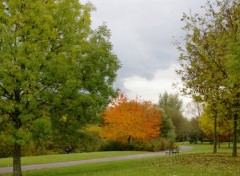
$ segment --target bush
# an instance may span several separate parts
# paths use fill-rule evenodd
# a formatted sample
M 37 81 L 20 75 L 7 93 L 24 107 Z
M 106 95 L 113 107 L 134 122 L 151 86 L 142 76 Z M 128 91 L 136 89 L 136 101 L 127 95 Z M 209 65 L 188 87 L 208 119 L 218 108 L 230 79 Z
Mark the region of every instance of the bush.
M 86 127 L 80 130 L 81 134 L 80 145 L 79 144 L 77 149 L 76 147 L 76 151 L 81 152 L 89 152 L 98 151 L 101 145 L 102 141 L 99 135 L 101 128 L 99 126 L 95 125 L 87 125 Z
M 172 148 L 177 149 L 181 148 L 180 147 L 177 143 L 174 143 L 172 147 Z
M 159 142 L 160 147 L 159 145 L 159 147 L 161 151 L 166 150 L 168 149 L 170 144 L 166 139 L 162 138 L 161 138 Z
M 103 142 L 100 148 L 100 151 L 158 151 L 165 150 L 169 147 L 169 143 L 164 139 L 152 140 L 148 142 L 136 141 L 132 141 L 129 145 L 128 143 L 124 143 L 116 141 L 111 141 L 111 140 Z
M 107 142 L 103 142 L 100 148 L 100 151 L 130 151 L 135 150 L 135 149 L 134 145 L 123 143 L 116 141 L 105 141 Z

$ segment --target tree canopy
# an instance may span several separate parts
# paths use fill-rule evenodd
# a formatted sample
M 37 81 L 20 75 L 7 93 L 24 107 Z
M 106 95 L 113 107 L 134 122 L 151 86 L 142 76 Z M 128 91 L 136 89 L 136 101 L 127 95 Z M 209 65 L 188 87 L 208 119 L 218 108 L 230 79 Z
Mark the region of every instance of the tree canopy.
M 5 0 L 0 3 L 0 115 L 0 126 L 7 126 L 1 130 L 1 134 L 8 138 L 13 145 L 13 169 L 14 175 L 22 175 L 20 166 L 21 146 L 32 139 L 34 131 L 40 132 L 37 128 L 54 127 L 57 121 L 61 121 L 64 115 L 66 120 L 71 119 L 76 124 L 80 124 L 88 121 L 96 117 L 96 114 L 106 106 L 111 98 L 115 96 L 117 92 L 112 86 L 116 76 L 116 72 L 120 65 L 116 56 L 112 51 L 112 46 L 110 42 L 110 32 L 104 24 L 97 29 L 92 31 L 91 26 L 90 12 L 95 8 L 90 4 L 82 4 L 77 0 L 63 0 L 57 1 L 51 0 L 45 1 L 41 0 L 27 1 L 12 0 L 12 1 Z
M 185 140 L 188 135 L 188 123 L 187 119 L 183 117 L 182 110 L 182 102 L 178 94 L 173 94 L 165 92 L 166 93 L 162 94 L 159 96 L 159 100 L 158 107 L 164 110 L 167 119 L 168 118 L 172 121 L 175 128 L 174 130 L 172 127 L 170 129 L 172 132 L 170 133 L 173 133 L 173 131 L 175 131 L 176 135 L 176 139 L 179 141 Z
M 121 94 L 118 99 L 114 99 L 110 107 L 106 109 L 103 113 L 103 119 L 104 125 L 102 131 L 102 137 L 107 139 L 111 139 L 117 141 L 125 143 L 129 143 L 131 139 L 138 141 L 147 141 L 154 138 L 158 137 L 160 133 L 161 123 L 161 113 L 159 109 L 154 105 L 150 102 L 141 100 L 136 98 L 135 100 L 129 100 L 125 95 Z
M 181 77 L 184 84 L 183 92 L 192 95 L 195 100 L 207 102 L 211 107 L 215 123 L 214 127 L 216 130 L 216 125 L 218 113 L 222 113 L 221 110 L 224 104 L 227 109 L 228 116 L 234 119 L 233 131 L 234 139 L 233 156 L 237 156 L 237 121 L 239 118 L 239 104 L 240 100 L 239 83 L 240 85 L 239 79 L 233 71 L 239 66 L 238 58 L 239 42 L 239 22 L 240 14 L 239 12 L 240 2 L 236 0 L 217 0 L 212 3 L 209 0 L 204 8 L 206 9 L 206 13 L 202 16 L 196 14 L 184 15 L 182 20 L 186 23 L 184 29 L 187 33 L 185 39 L 185 47 L 179 46 L 180 54 L 179 58 L 181 67 L 178 71 L 178 73 Z

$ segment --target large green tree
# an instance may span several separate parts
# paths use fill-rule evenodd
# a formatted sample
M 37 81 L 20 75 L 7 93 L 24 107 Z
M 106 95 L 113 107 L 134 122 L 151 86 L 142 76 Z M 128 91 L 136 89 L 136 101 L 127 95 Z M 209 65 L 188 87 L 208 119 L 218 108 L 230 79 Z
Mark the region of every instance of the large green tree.
M 231 116 L 234 120 L 234 133 L 233 156 L 237 156 L 237 122 L 239 118 L 239 104 L 240 100 L 239 87 L 240 82 L 236 75 L 232 72 L 237 68 L 233 64 L 239 60 L 237 52 L 237 44 L 239 41 L 239 22 L 240 14 L 239 12 L 240 2 L 236 0 L 228 0 L 222 1 L 216 0 L 214 3 L 208 2 L 205 7 L 206 11 L 205 15 L 201 16 L 197 14 L 184 15 L 183 19 L 186 23 L 184 29 L 187 33 L 185 39 L 185 48 L 179 47 L 181 54 L 180 56 L 181 68 L 178 72 L 181 76 L 184 83 L 184 92 L 192 95 L 198 101 L 206 101 L 211 108 L 214 118 L 214 128 L 216 132 L 216 126 L 217 118 L 223 104 L 227 109 L 228 116 Z M 216 152 L 216 145 L 214 145 L 214 152 Z M 215 132 L 214 139 L 216 139 L 216 134 Z
M 34 138 L 34 131 L 40 132 L 35 127 L 57 127 L 58 122 L 71 120 L 71 124 L 78 124 L 91 120 L 101 110 L 108 104 L 110 98 L 116 94 L 116 90 L 112 86 L 116 76 L 116 72 L 119 67 L 119 61 L 112 51 L 112 46 L 109 41 L 110 33 L 104 24 L 94 31 L 91 28 L 90 12 L 95 8 L 90 4 L 82 4 L 77 0 L 3 0 L 0 4 L 0 110 L 1 126 L 6 128 L 0 129 L 1 136 L 5 136 L 13 146 L 13 174 L 17 176 L 22 175 L 21 168 L 21 146 Z M 49 130 L 44 132 L 49 135 Z
M 182 102 L 180 99 L 178 94 L 173 94 L 165 92 L 166 93 L 162 94 L 159 96 L 159 100 L 158 107 L 164 110 L 166 116 L 164 117 L 166 118 L 170 118 L 175 128 L 176 137 L 177 141 L 181 141 L 186 140 L 189 130 L 188 120 L 185 118 L 184 117 L 182 113 Z M 170 128 L 170 130 L 175 130 L 171 128 Z

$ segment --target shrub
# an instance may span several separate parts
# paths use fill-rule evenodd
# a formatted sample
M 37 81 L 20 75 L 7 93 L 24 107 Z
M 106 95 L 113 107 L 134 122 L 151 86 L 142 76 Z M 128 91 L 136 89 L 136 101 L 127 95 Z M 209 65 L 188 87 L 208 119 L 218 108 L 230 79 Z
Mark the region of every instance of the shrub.
M 110 140 L 103 142 L 100 148 L 101 151 L 137 151 L 159 151 L 167 149 L 168 145 L 168 142 L 164 139 L 159 140 L 155 139 L 148 142 L 137 141 L 133 141 L 129 144 L 130 143 L 123 143 L 118 141 L 114 141 Z
M 161 138 L 159 142 L 160 147 L 159 145 L 159 147 L 161 151 L 168 149 L 170 144 L 166 139 L 162 138 Z
M 172 148 L 177 149 L 179 149 L 179 145 L 176 143 L 174 143 L 172 147 Z
M 81 135 L 80 144 L 76 149 L 76 151 L 81 152 L 89 152 L 98 151 L 101 145 L 102 141 L 99 135 L 101 129 L 98 125 L 94 125 L 88 125 L 80 130 Z
M 135 149 L 134 145 L 130 144 L 123 143 L 116 141 L 109 141 L 111 140 L 103 142 L 100 148 L 101 151 L 130 151 L 135 150 Z

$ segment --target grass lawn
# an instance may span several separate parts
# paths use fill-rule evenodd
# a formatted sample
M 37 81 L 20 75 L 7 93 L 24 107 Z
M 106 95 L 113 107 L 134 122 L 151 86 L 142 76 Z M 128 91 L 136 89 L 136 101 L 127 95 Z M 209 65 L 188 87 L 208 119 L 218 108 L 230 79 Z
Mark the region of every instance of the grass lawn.
M 22 161 L 21 159 L 22 165 L 40 164 L 43 163 L 49 163 L 60 162 L 69 161 L 82 160 L 91 159 L 102 158 L 118 156 L 131 155 L 147 153 L 149 153 L 150 152 L 138 151 L 122 151 L 120 152 L 116 151 L 113 151 L 109 152 L 100 152 L 80 153 L 63 154 L 57 155 L 48 155 L 36 156 L 32 156 L 22 157 Z M 3 167 L 12 166 L 12 158 L 1 158 L 0 161 L 0 167 Z
M 193 144 L 189 144 L 189 142 L 185 142 L 183 143 L 179 143 L 180 147 L 181 145 L 188 146 L 192 146 L 193 148 L 193 150 L 190 150 L 183 153 L 209 153 L 213 152 L 213 145 L 212 145 L 209 143 L 203 143 Z M 232 152 L 232 148 L 228 148 L 228 143 L 221 143 L 220 148 L 217 147 L 217 151 L 221 153 L 230 153 Z
M 183 154 L 181 155 L 177 155 L 157 157 L 131 160 L 109 162 L 105 163 L 96 163 L 80 165 L 75 166 L 40 170 L 24 172 L 24 175 L 29 176 L 123 176 L 121 175 L 128 176 L 230 176 L 239 176 L 240 170 L 239 163 L 240 165 L 240 158 L 233 158 L 228 154 L 220 154 L 216 155 L 210 154 Z M 11 176 L 9 174 L 5 176 Z
M 116 161 L 100 163 L 95 163 L 72 166 L 58 168 L 46 169 L 31 171 L 24 172 L 24 175 L 29 176 L 123 176 L 121 175 L 128 176 L 230 176 L 236 176 L 240 175 L 240 157 L 235 158 L 231 157 L 231 150 L 224 146 L 219 150 L 224 152 L 212 155 L 212 145 L 206 144 L 199 144 L 197 145 L 190 145 L 194 147 L 194 149 L 189 151 L 175 155 L 170 155 L 164 156 L 139 159 L 128 160 L 122 161 Z M 10 174 L 4 174 L 4 176 L 10 176 Z

